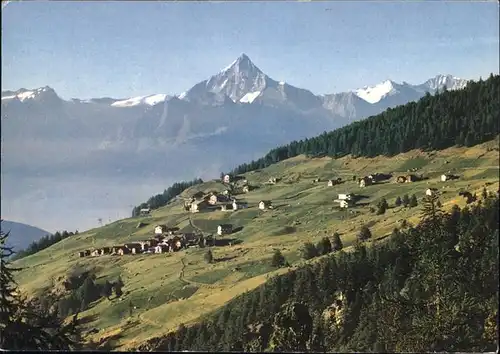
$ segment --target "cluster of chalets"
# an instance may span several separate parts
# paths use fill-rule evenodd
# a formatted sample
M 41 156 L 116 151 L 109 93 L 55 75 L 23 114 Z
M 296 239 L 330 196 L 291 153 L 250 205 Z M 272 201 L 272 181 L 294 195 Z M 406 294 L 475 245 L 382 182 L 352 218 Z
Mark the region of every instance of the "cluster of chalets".
M 159 225 L 155 227 L 155 234 L 151 239 L 138 241 L 115 246 L 98 248 L 79 252 L 79 257 L 94 256 L 92 257 L 108 255 L 144 254 L 176 252 L 186 248 L 211 245 L 215 242 L 212 235 L 205 237 L 201 234 L 191 233 L 179 233 L 177 228 L 169 228 L 164 225 Z

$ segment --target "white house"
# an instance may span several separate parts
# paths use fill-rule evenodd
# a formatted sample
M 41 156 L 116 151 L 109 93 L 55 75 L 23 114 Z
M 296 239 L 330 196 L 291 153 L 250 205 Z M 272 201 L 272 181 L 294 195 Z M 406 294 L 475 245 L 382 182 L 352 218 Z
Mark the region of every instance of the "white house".
M 155 225 L 154 233 L 157 234 L 161 234 L 166 231 L 166 225 L 157 225 L 156 227 Z
M 352 199 L 352 195 L 349 193 L 345 193 L 347 194 L 338 194 L 338 199 L 341 200 L 350 200 Z
M 244 188 L 242 189 L 243 193 L 248 193 L 249 191 L 249 186 L 247 185 L 242 187 Z
M 154 253 L 163 253 L 168 251 L 168 247 L 169 246 L 160 244 L 158 245 L 154 248 Z
M 360 179 L 359 183 L 359 187 L 367 187 L 365 186 L 369 185 L 373 184 L 373 180 L 367 177 L 364 177 Z
M 218 198 L 217 195 L 211 195 L 208 202 L 210 203 L 208 204 L 214 205 L 218 202 Z
M 425 193 L 427 196 L 431 196 L 435 194 L 437 191 L 437 189 L 435 188 L 428 188 Z
M 348 208 L 349 206 L 349 202 L 346 200 L 340 200 L 340 208 Z
M 451 177 L 451 176 L 446 174 L 442 174 L 444 175 L 441 175 L 441 181 L 444 182 L 452 178 Z
M 150 208 L 143 208 L 141 209 L 140 210 L 140 215 L 143 216 L 149 215 L 151 210 Z
M 259 202 L 259 208 L 260 210 L 264 210 L 270 208 L 271 206 L 271 201 L 264 201 L 264 200 Z
M 238 210 L 238 205 L 235 200 L 233 200 L 232 205 L 233 210 Z
M 327 186 L 329 187 L 333 186 L 333 180 L 328 180 Z
M 230 183 L 230 175 L 226 174 L 225 176 L 224 174 L 223 181 L 225 183 Z
M 222 224 L 218 226 L 217 230 L 217 234 L 219 235 L 223 235 L 232 233 L 232 225 L 230 224 Z
M 350 200 L 344 199 L 335 199 L 334 202 L 339 203 L 340 208 L 347 208 L 354 205 L 354 202 Z
M 200 211 L 199 204 L 195 202 L 191 203 L 190 209 L 191 213 L 196 213 Z

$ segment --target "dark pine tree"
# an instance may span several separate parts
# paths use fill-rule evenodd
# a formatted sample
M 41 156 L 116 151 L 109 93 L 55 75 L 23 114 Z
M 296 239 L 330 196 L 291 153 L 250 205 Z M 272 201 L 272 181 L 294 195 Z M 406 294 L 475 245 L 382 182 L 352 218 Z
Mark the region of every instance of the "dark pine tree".
M 366 226 L 362 226 L 362 227 L 358 235 L 358 240 L 363 241 L 365 241 L 371 238 L 372 236 L 370 229 Z
M 319 255 L 325 255 L 332 252 L 332 245 L 329 239 L 330 238 L 325 237 L 321 240 L 319 241 L 316 247 Z
M 303 246 L 301 250 L 301 255 L 303 259 L 308 260 L 314 258 L 318 256 L 318 253 L 316 248 L 312 243 L 308 242 L 306 242 Z
M 343 246 L 343 245 L 340 238 L 340 234 L 337 232 L 336 231 L 333 235 L 332 240 L 332 247 L 333 251 L 338 251 L 342 250 Z
M 403 204 L 404 207 L 408 207 L 410 203 L 410 199 L 408 195 L 406 194 L 404 195 L 402 200 Z
M 11 267 L 8 259 L 13 253 L 12 249 L 6 246 L 7 235 L 0 231 L 0 307 L 1 311 L 0 330 L 0 348 L 11 350 L 45 351 L 58 350 L 68 351 L 82 348 L 81 333 L 78 325 L 77 314 L 74 315 L 70 323 L 64 325 L 64 320 L 58 316 L 57 311 L 52 310 L 46 311 L 39 306 L 40 302 L 34 300 L 29 301 L 21 295 L 18 287 L 14 279 L 13 273 L 21 269 Z
M 285 258 L 281 252 L 280 250 L 275 250 L 271 262 L 271 266 L 274 267 L 279 268 L 285 266 L 286 262 Z
M 410 207 L 414 207 L 418 206 L 418 203 L 417 198 L 415 194 L 413 194 L 410 199 L 409 205 Z

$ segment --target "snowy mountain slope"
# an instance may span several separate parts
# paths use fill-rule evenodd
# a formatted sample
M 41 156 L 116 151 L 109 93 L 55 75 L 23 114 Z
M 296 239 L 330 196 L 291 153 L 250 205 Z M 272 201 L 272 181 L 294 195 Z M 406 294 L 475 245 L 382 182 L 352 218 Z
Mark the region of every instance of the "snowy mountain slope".
M 378 102 L 383 98 L 389 94 L 395 92 L 393 81 L 387 80 L 379 84 L 371 87 L 365 87 L 361 89 L 355 90 L 356 95 L 369 103 L 374 104 Z
M 391 80 L 386 80 L 374 86 L 367 86 L 353 91 L 356 95 L 371 104 L 376 104 L 380 102 L 385 98 L 389 96 L 399 95 L 403 95 L 403 98 L 398 101 L 411 100 L 418 95 L 418 99 L 427 92 L 432 94 L 446 86 L 450 90 L 460 89 L 465 87 L 468 81 L 463 79 L 458 78 L 451 75 L 438 75 L 435 77 L 430 79 L 419 85 L 414 85 L 404 82 L 401 84 L 395 82 Z
M 114 101 L 116 102 L 111 103 L 111 106 L 118 107 L 128 107 L 140 105 L 146 105 L 153 106 L 159 103 L 164 102 L 167 97 L 167 94 L 153 94 L 155 95 L 143 96 L 135 97 L 124 100 Z
M 435 93 L 438 90 L 442 90 L 446 86 L 447 90 L 452 90 L 463 89 L 467 84 L 468 80 L 463 79 L 455 77 L 451 75 L 437 75 L 437 76 L 428 80 L 420 85 L 415 85 L 414 88 L 424 93 L 428 91 L 431 93 Z
M 347 93 L 342 93 L 326 95 L 322 96 L 323 106 L 332 113 L 344 118 L 351 120 L 355 120 L 359 117 L 367 117 L 377 113 L 380 111 L 376 105 L 371 104 L 357 95 L 353 92 L 345 92 Z
M 55 101 L 61 100 L 60 98 L 52 88 L 46 86 L 40 88 L 29 90 L 23 88 L 16 91 L 6 91 L 2 92 L 1 98 L 2 104 L 14 101 L 26 102 L 27 103 L 35 101 L 36 102 L 41 102 L 50 100 Z

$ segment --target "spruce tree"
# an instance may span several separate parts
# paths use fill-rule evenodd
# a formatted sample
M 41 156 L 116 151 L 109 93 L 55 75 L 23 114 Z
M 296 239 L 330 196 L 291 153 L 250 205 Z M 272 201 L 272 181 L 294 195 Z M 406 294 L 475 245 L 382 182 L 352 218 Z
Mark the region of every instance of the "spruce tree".
M 1 315 L 0 326 L 0 348 L 10 350 L 48 351 L 53 350 L 73 350 L 81 348 L 81 338 L 76 313 L 69 324 L 64 324 L 63 319 L 59 318 L 57 312 L 53 310 L 45 311 L 33 300 L 29 301 L 20 294 L 20 290 L 14 280 L 13 273 L 20 270 L 10 266 L 9 256 L 13 254 L 12 248 L 6 246 L 7 234 L 0 230 L 0 311 Z
M 123 292 L 122 287 L 123 289 L 124 284 L 120 276 L 117 281 L 113 284 L 113 287 L 115 291 L 115 296 L 118 298 L 122 296 Z
M 279 267 L 283 267 L 286 263 L 285 257 L 283 255 L 280 250 L 275 250 L 271 262 L 271 266 L 279 268 Z
M 113 286 L 107 279 L 104 284 L 102 286 L 102 291 L 101 295 L 109 299 L 109 298 L 112 294 Z
M 326 350 L 324 343 L 325 335 L 325 330 L 323 326 L 323 320 L 320 314 L 318 312 L 312 316 L 313 320 L 312 332 L 309 340 L 307 343 L 307 347 L 308 351 L 313 352 L 325 352 Z
M 370 239 L 372 236 L 371 232 L 367 226 L 362 226 L 362 227 L 358 235 L 358 238 L 360 241 L 364 241 Z
M 408 195 L 406 193 L 403 197 L 402 203 L 403 201 L 403 206 L 406 207 L 410 204 L 410 199 Z
M 301 250 L 301 254 L 303 259 L 308 260 L 314 258 L 318 256 L 318 253 L 316 248 L 312 243 L 308 242 L 306 242 L 303 246 Z
M 482 191 L 482 197 L 483 199 L 487 199 L 488 197 L 488 193 L 485 187 L 484 187 Z
M 325 255 L 332 252 L 332 245 L 330 241 L 327 237 L 324 237 L 323 239 L 318 242 L 317 247 L 316 245 L 318 255 Z
M 410 199 L 409 205 L 410 207 L 414 207 L 418 206 L 418 203 L 417 198 L 415 194 L 413 194 Z
M 398 196 L 395 201 L 395 206 L 399 207 L 400 205 L 401 207 L 402 202 L 401 198 Z
M 343 245 L 341 241 L 340 236 L 338 232 L 335 232 L 332 238 L 332 247 L 333 251 L 340 251 L 343 247 Z
M 385 213 L 388 208 L 388 204 L 385 198 L 381 198 L 383 199 L 378 203 L 377 207 L 378 205 L 377 215 L 380 215 L 385 214 Z

